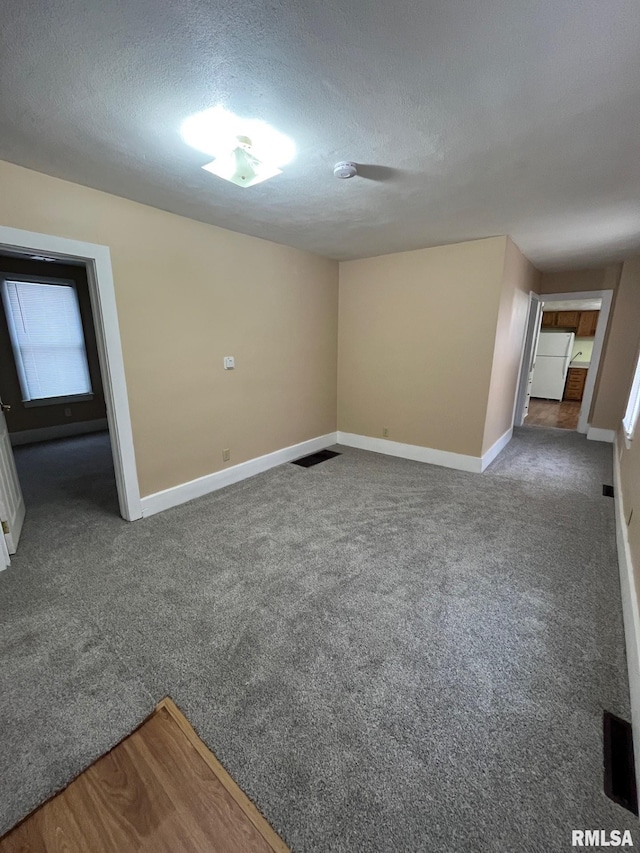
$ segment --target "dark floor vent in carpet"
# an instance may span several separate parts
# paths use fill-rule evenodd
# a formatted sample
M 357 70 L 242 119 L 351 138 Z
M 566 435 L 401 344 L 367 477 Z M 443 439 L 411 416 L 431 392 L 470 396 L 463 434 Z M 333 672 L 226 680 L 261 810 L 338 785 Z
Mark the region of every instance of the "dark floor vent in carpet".
M 341 454 L 338 452 L 325 449 L 293 461 L 293 464 L 303 467 L 311 467 Z
M 604 761 L 604 786 L 605 794 L 615 802 L 637 815 L 638 807 L 633 746 L 632 729 L 631 724 L 609 712 L 605 711 L 603 717 Z
M 603 485 L 603 495 L 606 496 L 614 498 L 614 487 L 610 485 Z

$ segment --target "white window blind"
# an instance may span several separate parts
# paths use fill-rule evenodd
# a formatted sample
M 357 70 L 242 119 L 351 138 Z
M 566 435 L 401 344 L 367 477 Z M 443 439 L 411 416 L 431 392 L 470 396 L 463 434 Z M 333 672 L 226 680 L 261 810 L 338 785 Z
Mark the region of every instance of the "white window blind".
M 4 280 L 3 285 L 3 299 L 24 401 L 38 400 L 90 394 L 91 388 L 81 317 L 75 288 L 71 285 Z
M 623 420 L 623 427 L 626 438 L 630 441 L 633 437 L 637 424 L 640 413 L 640 356 L 639 354 L 627 407 Z

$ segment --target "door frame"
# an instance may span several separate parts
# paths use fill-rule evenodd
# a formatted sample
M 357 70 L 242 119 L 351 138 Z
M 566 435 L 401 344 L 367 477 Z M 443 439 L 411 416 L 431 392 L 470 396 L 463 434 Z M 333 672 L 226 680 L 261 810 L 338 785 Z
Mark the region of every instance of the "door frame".
M 580 411 L 577 432 L 587 434 L 589 430 L 589 417 L 597 378 L 600 368 L 601 358 L 606 334 L 608 327 L 614 290 L 605 290 L 547 294 L 530 294 L 539 298 L 543 303 L 564 301 L 601 299 L 600 314 L 595 334 L 591 361 L 584 390 Z M 520 391 L 525 369 L 524 352 L 527 347 L 531 348 L 535 339 L 534 334 L 539 334 L 540 329 L 532 330 L 528 328 L 523 347 L 523 353 L 514 421 L 517 426 L 522 424 L 524 397 L 520 398 Z
M 0 572 L 11 565 L 11 561 L 5 536 L 0 530 Z M 4 507 L 0 501 L 0 513 L 4 513 Z
M 123 518 L 130 521 L 142 518 L 142 511 L 122 350 L 109 247 L 0 225 L 0 249 L 25 254 L 42 254 L 63 262 L 71 260 L 85 263 L 107 414 L 120 511 Z
M 535 333 L 537 326 L 536 319 L 542 314 L 542 297 L 530 290 L 528 312 L 525 327 L 525 336 L 521 358 L 518 387 L 515 400 L 513 421 L 515 426 L 522 426 L 524 420 L 527 395 L 532 364 L 535 354 L 537 338 Z

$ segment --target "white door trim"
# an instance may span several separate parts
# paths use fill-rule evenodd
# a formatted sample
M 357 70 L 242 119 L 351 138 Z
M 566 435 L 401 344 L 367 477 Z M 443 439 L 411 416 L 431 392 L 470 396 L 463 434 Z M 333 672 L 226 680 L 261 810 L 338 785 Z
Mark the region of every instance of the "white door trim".
M 142 518 L 142 513 L 130 415 L 109 247 L 5 226 L 0 226 L 0 249 L 45 255 L 61 261 L 80 260 L 86 264 L 92 310 L 103 385 L 121 515 L 130 521 Z
M 589 427 L 587 434 L 587 439 L 610 443 L 614 443 L 616 435 L 616 431 L 612 429 L 608 429 Z
M 640 616 L 637 589 L 628 536 L 628 526 L 622 494 L 620 467 L 620 439 L 616 436 L 613 449 L 614 490 L 617 546 L 627 664 L 629 685 L 636 778 L 640 790 Z
M 7 568 L 11 565 L 11 561 L 5 537 L 0 530 L 0 571 L 1 571 Z
M 19 540 L 25 517 L 25 504 L 21 486 L 15 464 L 14 456 L 4 412 L 0 412 L 0 520 L 3 524 L 3 529 L 0 533 L 0 537 L 4 539 L 10 556 L 16 553 Z M 4 521 L 8 527 L 4 531 Z
M 571 293 L 537 294 L 542 302 L 594 299 L 602 299 L 599 319 L 595 335 L 591 361 L 585 385 L 577 430 L 580 433 L 586 434 L 589 430 L 589 416 L 604 343 L 605 336 L 608 325 L 613 295 L 613 290 L 600 290 Z M 523 381 L 524 361 L 524 349 L 523 352 L 523 362 L 521 368 L 520 385 Z M 530 334 L 527 334 L 523 347 L 526 348 Z M 518 421 L 519 410 L 517 412 L 515 421 Z
M 507 443 L 511 436 L 510 429 L 488 450 L 484 458 L 431 448 L 425 446 L 408 444 L 387 439 L 338 431 L 337 436 L 337 443 L 347 446 L 391 456 L 454 469 L 468 472 L 479 473 L 483 471 L 483 459 L 486 467 Z
M 227 486 L 241 481 L 286 463 L 336 444 L 337 433 L 333 432 L 267 454 L 178 485 L 142 498 L 143 514 L 145 518 L 154 514 L 204 496 Z
M 525 326 L 525 337 L 520 361 L 519 380 L 514 407 L 514 412 L 511 425 L 522 426 L 524 419 L 524 413 L 528 392 L 532 361 L 535 354 L 536 330 L 536 319 L 541 311 L 540 306 L 543 299 L 537 294 L 530 290 L 527 320 Z

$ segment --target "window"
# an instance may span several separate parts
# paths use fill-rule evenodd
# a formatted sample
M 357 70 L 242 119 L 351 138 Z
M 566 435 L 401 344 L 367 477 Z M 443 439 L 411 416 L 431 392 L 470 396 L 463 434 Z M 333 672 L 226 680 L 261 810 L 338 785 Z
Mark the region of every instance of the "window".
M 2 283 L 2 296 L 24 403 L 28 406 L 50 404 L 81 399 L 90 399 L 92 391 L 77 293 L 72 283 L 49 283 L 4 279 Z
M 633 437 L 640 413 L 640 353 L 636 365 L 634 377 L 627 407 L 623 420 L 623 428 L 627 441 L 631 441 Z

